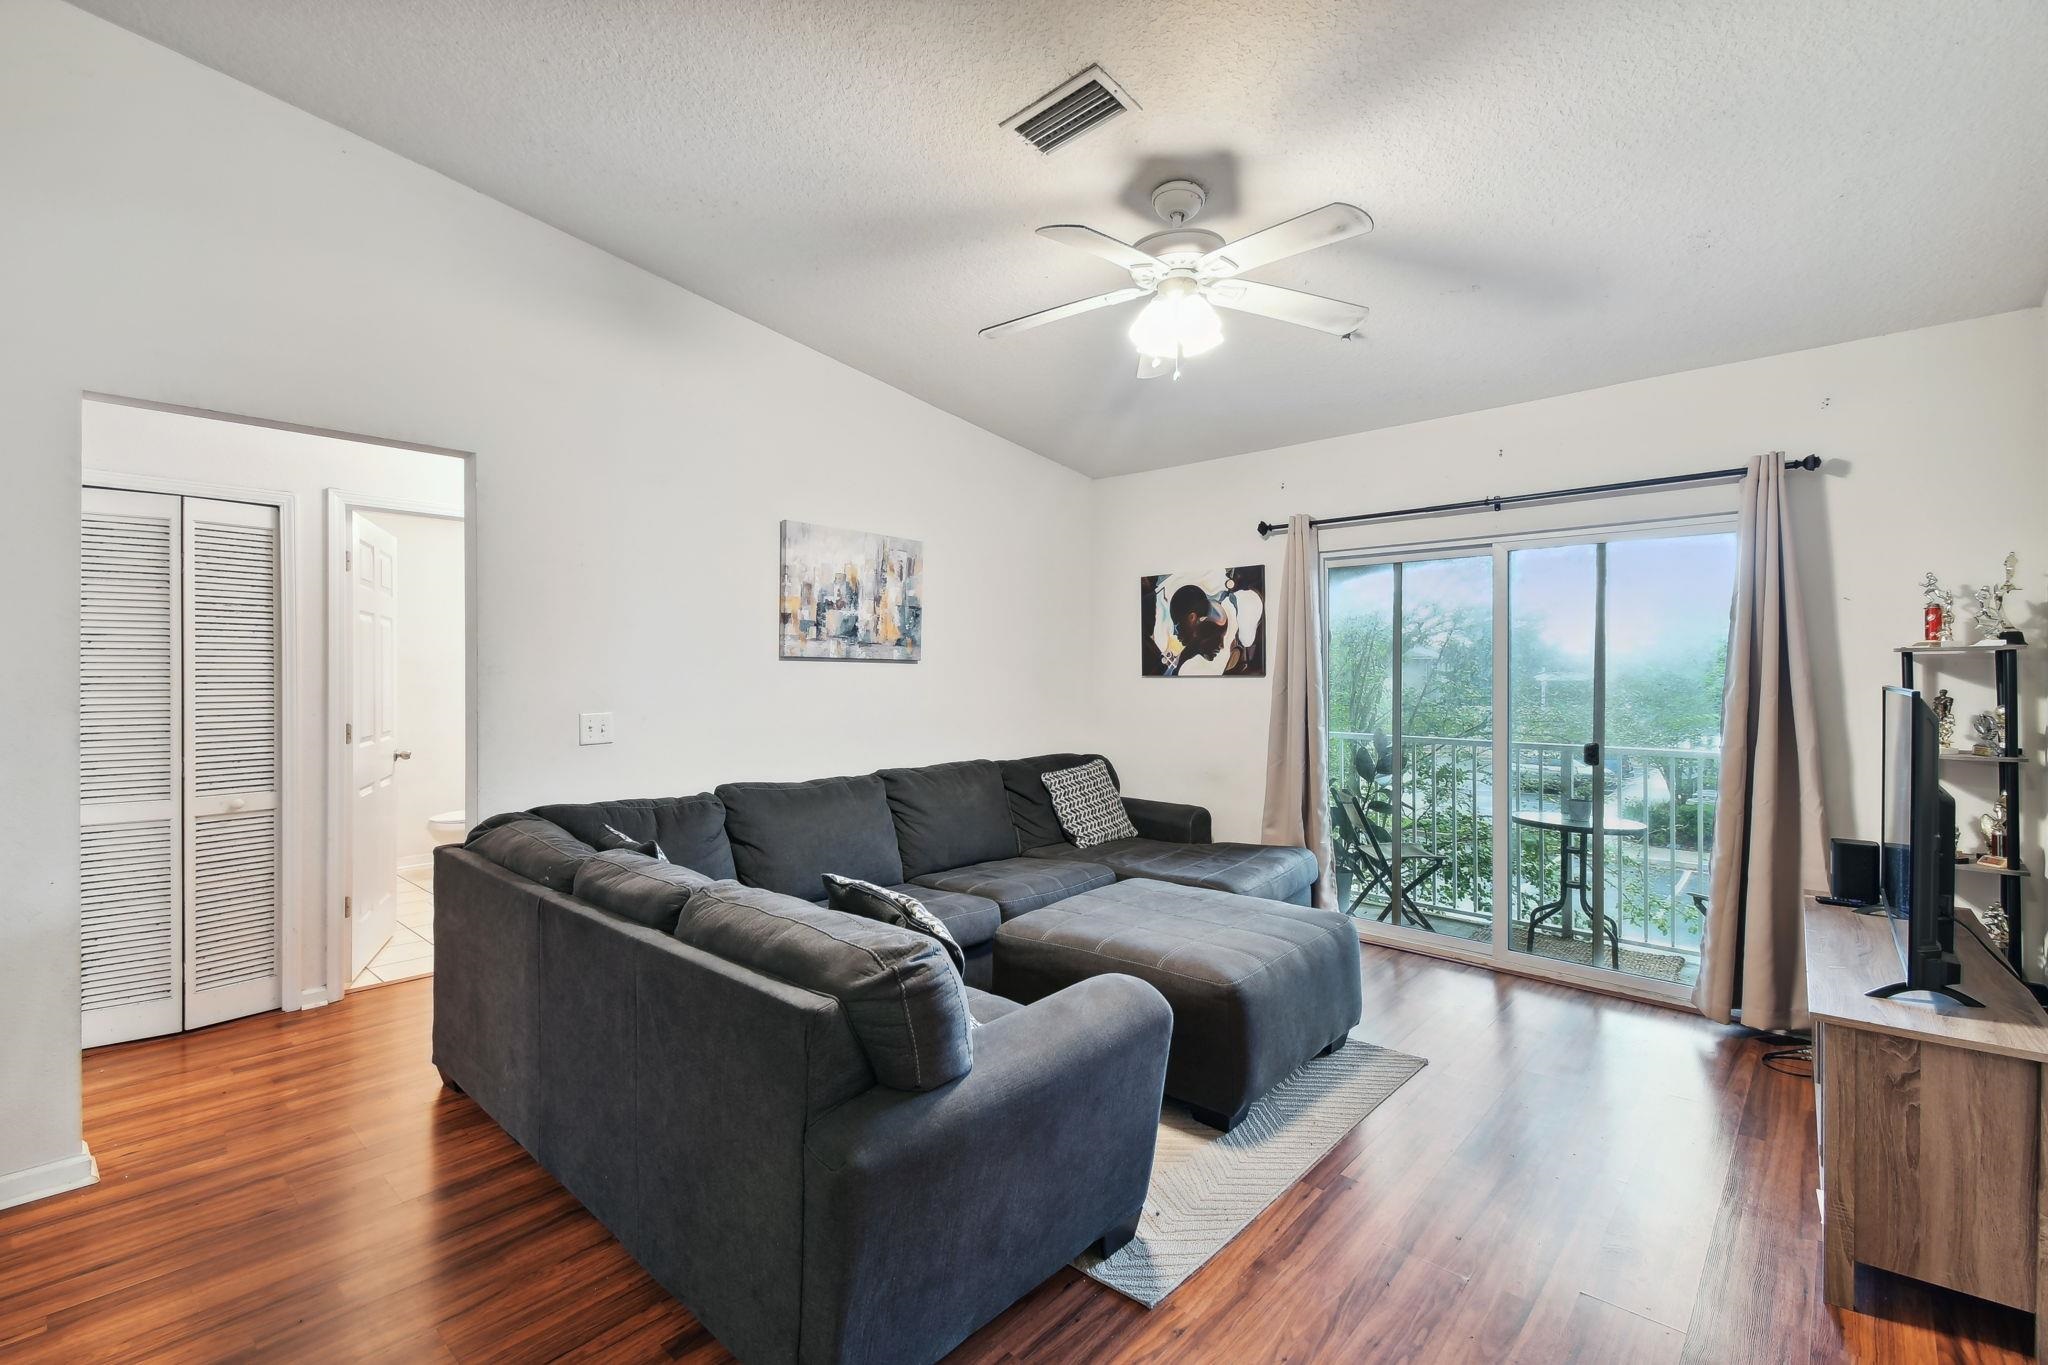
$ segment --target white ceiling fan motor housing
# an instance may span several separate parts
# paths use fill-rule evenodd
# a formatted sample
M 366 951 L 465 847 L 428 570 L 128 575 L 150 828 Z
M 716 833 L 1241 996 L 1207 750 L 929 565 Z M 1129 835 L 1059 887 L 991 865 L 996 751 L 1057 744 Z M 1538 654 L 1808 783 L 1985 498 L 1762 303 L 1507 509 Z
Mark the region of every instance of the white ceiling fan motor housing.
M 1135 244 L 1138 249 L 1154 257 L 1172 271 L 1192 271 L 1199 259 L 1224 245 L 1224 239 L 1216 232 L 1186 226 L 1202 209 L 1206 201 L 1206 192 L 1197 182 L 1178 179 L 1164 182 L 1153 190 L 1151 198 L 1155 211 L 1169 226 L 1168 230 L 1145 237 Z M 1154 281 L 1162 277 L 1162 272 L 1148 272 Z
M 1133 245 L 1170 267 L 1191 268 L 1197 260 L 1224 245 L 1222 235 L 1204 229 L 1180 228 L 1146 236 Z
M 1178 227 L 1190 221 L 1199 214 L 1206 201 L 1206 193 L 1201 185 L 1190 180 L 1177 179 L 1163 182 L 1152 191 L 1151 200 L 1156 213 L 1165 222 L 1173 227 Z

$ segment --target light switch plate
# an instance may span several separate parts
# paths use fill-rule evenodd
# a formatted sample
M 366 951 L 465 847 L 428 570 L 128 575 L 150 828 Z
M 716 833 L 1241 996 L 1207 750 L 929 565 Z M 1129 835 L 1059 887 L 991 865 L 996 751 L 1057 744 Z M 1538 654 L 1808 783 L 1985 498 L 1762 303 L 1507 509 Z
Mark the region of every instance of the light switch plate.
M 612 742 L 612 715 L 608 712 L 596 713 L 581 713 L 579 719 L 579 744 L 583 746 L 608 744 Z

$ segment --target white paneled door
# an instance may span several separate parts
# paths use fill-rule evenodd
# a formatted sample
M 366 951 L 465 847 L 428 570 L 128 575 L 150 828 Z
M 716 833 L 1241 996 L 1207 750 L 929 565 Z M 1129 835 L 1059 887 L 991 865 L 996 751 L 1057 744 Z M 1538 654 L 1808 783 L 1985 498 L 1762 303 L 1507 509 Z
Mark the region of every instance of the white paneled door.
M 270 506 L 185 498 L 185 660 L 187 737 L 185 846 L 187 873 L 185 1024 L 189 1029 L 279 1006 L 279 591 L 277 510 Z
M 82 1038 L 88 1046 L 177 1031 L 182 1025 L 182 892 L 180 647 L 181 507 L 177 497 L 89 488 L 83 491 L 80 573 L 80 837 Z
M 279 527 L 274 507 L 88 487 L 83 492 L 80 585 L 81 1000 L 83 1044 L 89 1046 L 164 1033 L 274 1008 L 280 1001 L 278 937 L 279 831 Z
M 396 748 L 396 537 L 359 512 L 350 513 L 350 574 L 353 666 L 347 720 L 352 778 L 350 847 L 351 973 L 360 972 L 390 939 L 396 928 L 397 879 L 395 766 L 399 760 Z

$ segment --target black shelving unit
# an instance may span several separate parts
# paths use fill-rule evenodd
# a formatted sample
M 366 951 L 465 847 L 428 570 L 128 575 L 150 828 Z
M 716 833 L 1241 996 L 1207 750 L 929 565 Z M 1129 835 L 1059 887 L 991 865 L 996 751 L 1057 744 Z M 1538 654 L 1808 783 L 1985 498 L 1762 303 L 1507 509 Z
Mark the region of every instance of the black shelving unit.
M 1995 770 L 2006 813 L 2006 860 L 2006 869 L 1988 868 L 1974 862 L 1956 864 L 1959 873 L 1998 877 L 1999 902 L 2007 926 L 2005 954 L 2015 973 L 2042 999 L 2048 1002 L 2048 986 L 2030 980 L 2024 966 L 2024 935 L 2021 916 L 2024 880 L 2031 875 L 2019 851 L 2019 833 L 2022 827 L 2020 796 L 2023 754 L 2020 744 L 2018 694 L 2018 666 L 2023 644 L 1982 645 L 1899 648 L 1902 687 L 1915 688 L 1916 662 L 1922 658 L 1992 657 L 1996 704 L 2003 709 L 2005 730 L 2000 754 L 1988 756 L 1942 751 L 1943 765 L 1989 765 Z

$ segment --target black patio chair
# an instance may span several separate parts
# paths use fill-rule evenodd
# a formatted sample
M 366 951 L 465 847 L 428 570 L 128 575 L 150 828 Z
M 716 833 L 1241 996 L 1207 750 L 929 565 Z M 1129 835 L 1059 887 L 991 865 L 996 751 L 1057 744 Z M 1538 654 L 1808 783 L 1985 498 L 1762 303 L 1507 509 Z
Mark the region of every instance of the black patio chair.
M 1349 892 L 1349 904 L 1346 913 L 1354 913 L 1365 898 L 1383 884 L 1385 874 L 1371 861 L 1363 830 L 1351 812 L 1356 803 L 1339 785 L 1333 784 L 1329 787 L 1332 853 L 1341 894 Z
M 1385 735 L 1374 735 L 1371 750 L 1361 743 L 1353 747 L 1353 767 L 1360 784 L 1355 794 L 1333 786 L 1333 842 L 1341 825 L 1349 831 L 1349 851 L 1337 854 L 1340 865 L 1351 859 L 1355 889 L 1348 913 L 1355 913 L 1372 893 L 1387 890 L 1387 903 L 1376 917 L 1381 921 L 1406 922 L 1433 933 L 1436 926 L 1415 902 L 1415 892 L 1444 866 L 1449 858 L 1434 852 L 1403 847 L 1398 885 L 1394 873 L 1392 821 L 1398 818 L 1393 800 L 1380 786 L 1381 775 L 1392 776 L 1391 741 Z

